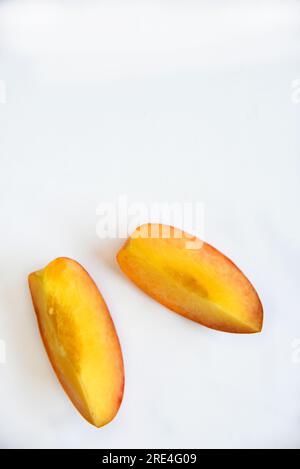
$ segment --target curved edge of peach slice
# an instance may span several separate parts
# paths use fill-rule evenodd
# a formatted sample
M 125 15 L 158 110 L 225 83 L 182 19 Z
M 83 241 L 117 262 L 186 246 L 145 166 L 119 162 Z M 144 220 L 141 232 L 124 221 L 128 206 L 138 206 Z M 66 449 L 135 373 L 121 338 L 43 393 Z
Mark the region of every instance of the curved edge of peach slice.
M 263 325 L 263 309 L 262 304 L 256 291 L 248 279 L 230 259 L 213 247 L 197 238 L 181 230 L 170 226 L 158 224 L 145 224 L 136 229 L 134 233 L 129 237 L 117 255 L 117 261 L 122 271 L 142 290 L 154 299 L 171 310 L 191 320 L 213 329 L 225 332 L 244 334 L 251 334 L 261 332 Z
M 124 388 L 124 368 L 121 348 L 114 324 L 106 304 L 100 292 L 91 277 L 80 264 L 72 259 L 61 257 L 53 261 L 43 269 L 29 275 L 28 280 L 33 303 L 42 339 L 53 368 L 62 386 L 77 409 L 86 420 L 96 427 L 101 427 L 112 421 L 118 412 L 123 398 Z

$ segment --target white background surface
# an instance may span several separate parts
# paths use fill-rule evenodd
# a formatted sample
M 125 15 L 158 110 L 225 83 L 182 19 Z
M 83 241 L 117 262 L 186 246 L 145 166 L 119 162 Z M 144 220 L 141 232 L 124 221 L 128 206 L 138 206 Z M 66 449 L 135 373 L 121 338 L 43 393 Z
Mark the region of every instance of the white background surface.
M 1 398 L 0 405 L 0 447 L 137 448 L 300 447 L 300 355 L 294 347 L 300 337 L 299 286 L 300 227 L 299 218 L 299 138 L 300 96 L 291 88 L 300 75 L 300 5 L 298 1 L 101 1 L 8 1 L 0 1 L 0 79 L 6 82 L 6 104 L 0 104 L 0 197 L 1 219 L 0 268 L 0 339 L 6 342 L 6 363 L 0 365 Z M 117 269 L 114 256 L 122 240 L 100 240 L 96 235 L 98 203 L 117 202 L 119 194 L 125 194 L 130 202 L 202 202 L 205 206 L 205 239 L 231 257 L 254 282 L 265 307 L 264 333 L 254 336 L 232 336 L 209 330 L 169 312 L 133 287 Z M 126 370 L 126 390 L 121 411 L 113 423 L 99 431 L 84 421 L 69 402 L 50 367 L 39 336 L 27 285 L 27 274 L 61 255 L 75 258 L 85 266 L 100 287 L 113 315 L 123 348 Z

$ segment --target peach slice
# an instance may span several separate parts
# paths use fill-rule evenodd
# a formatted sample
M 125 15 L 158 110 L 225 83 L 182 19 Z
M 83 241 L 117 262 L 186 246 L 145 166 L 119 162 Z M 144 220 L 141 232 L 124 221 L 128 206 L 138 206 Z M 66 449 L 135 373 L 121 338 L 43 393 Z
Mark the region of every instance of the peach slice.
M 117 255 L 117 260 L 122 270 L 136 285 L 153 298 L 165 306 L 177 313 L 210 328 L 226 332 L 237 333 L 256 333 L 262 331 L 263 315 L 263 308 L 257 293 L 249 281 L 239 269 L 224 255 L 208 244 L 180 230 L 165 225 L 149 224 L 138 228 L 128 240 Z
M 122 401 L 124 386 L 124 371 L 122 354 L 117 334 L 110 314 L 101 294 L 92 279 L 82 266 L 75 261 L 67 258 L 57 258 L 42 270 L 29 275 L 29 285 L 41 335 L 50 360 L 59 380 L 73 403 L 84 418 L 97 427 L 104 426 L 116 416 Z

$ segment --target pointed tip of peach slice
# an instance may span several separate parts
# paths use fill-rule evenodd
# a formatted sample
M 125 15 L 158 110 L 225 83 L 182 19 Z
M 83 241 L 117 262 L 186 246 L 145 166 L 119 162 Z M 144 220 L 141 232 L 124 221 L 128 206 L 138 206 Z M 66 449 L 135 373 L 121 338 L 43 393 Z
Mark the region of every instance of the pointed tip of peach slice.
M 140 288 L 150 296 L 171 310 L 185 317 L 210 328 L 226 332 L 250 334 L 261 332 L 263 323 L 263 310 L 261 302 L 253 286 L 236 265 L 220 252 L 208 244 L 176 228 L 158 224 L 148 224 L 140 226 L 125 243 L 117 255 L 117 260 L 123 272 Z
M 58 258 L 39 271 L 31 273 L 28 278 L 33 302 L 42 338 L 50 360 L 59 380 L 73 403 L 80 413 L 94 426 L 101 427 L 112 421 L 115 417 L 121 404 L 124 390 L 124 371 L 122 353 L 118 338 L 111 316 L 100 292 L 86 270 L 78 263 L 68 258 Z

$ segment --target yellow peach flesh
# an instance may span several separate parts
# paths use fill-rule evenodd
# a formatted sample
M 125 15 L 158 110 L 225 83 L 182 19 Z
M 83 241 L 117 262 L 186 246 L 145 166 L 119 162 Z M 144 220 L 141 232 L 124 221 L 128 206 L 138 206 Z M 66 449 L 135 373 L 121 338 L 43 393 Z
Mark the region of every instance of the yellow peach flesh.
M 249 281 L 239 269 L 224 255 L 209 245 L 193 238 L 189 235 L 176 229 L 162 225 L 144 225 L 137 229 L 127 241 L 118 254 L 117 259 L 120 266 L 124 273 L 141 289 L 159 302 L 175 312 L 208 327 L 226 332 L 239 333 L 254 333 L 262 331 L 263 311 L 258 295 Z M 164 237 L 163 232 L 168 232 L 165 228 L 169 229 L 170 236 Z
M 116 416 L 122 400 L 124 384 L 124 374 L 122 354 L 119 342 L 112 319 L 105 303 L 98 289 L 88 274 L 81 265 L 71 259 L 59 258 L 52 262 L 44 269 L 29 275 L 29 285 L 42 337 L 51 362 L 60 381 L 73 403 L 82 415 L 93 425 L 100 427 L 108 423 Z

